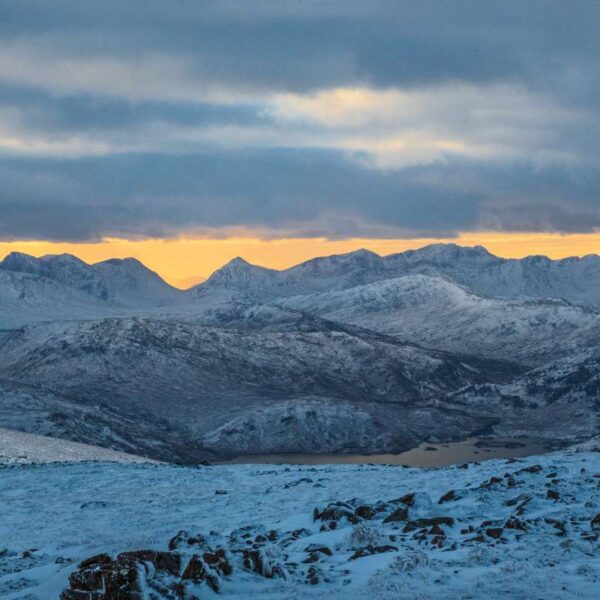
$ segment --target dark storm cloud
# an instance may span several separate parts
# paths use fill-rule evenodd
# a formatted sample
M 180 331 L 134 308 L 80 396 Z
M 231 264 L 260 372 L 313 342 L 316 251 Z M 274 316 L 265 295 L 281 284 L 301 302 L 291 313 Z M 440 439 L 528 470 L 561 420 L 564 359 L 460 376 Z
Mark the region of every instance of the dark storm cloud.
M 548 0 L 514 1 L 491 3 L 474 0 L 444 3 L 436 0 L 411 1 L 337 2 L 308 1 L 300 2 L 230 2 L 226 1 L 168 2 L 154 0 L 131 2 L 108 0 L 101 3 L 70 1 L 13 2 L 1 1 L 4 40 L 36 39 L 59 52 L 88 56 L 119 56 L 158 51 L 197 59 L 198 74 L 211 80 L 262 88 L 266 86 L 287 90 L 362 83 L 393 86 L 442 80 L 483 81 L 500 78 L 542 79 L 556 69 L 594 64 L 600 49 L 597 33 L 599 10 L 596 0 L 563 2 Z
M 536 229 L 533 216 L 543 214 L 543 227 L 550 230 L 565 230 L 565 213 L 570 210 L 566 231 L 587 231 L 600 226 L 600 215 L 597 209 L 600 171 L 582 182 L 575 173 L 565 171 L 560 173 L 508 166 L 492 168 L 466 161 L 401 169 L 388 172 L 357 166 L 336 152 L 270 151 L 187 155 L 140 155 L 97 157 L 75 160 L 6 159 L 0 162 L 0 178 L 2 182 L 0 237 L 8 239 L 49 237 L 58 240 L 95 239 L 107 234 L 119 236 L 170 236 L 182 231 L 240 226 L 273 228 L 299 235 L 323 235 L 331 237 L 362 234 L 399 235 L 442 233 L 473 229 L 483 224 L 495 229 Z M 573 200 L 560 210 L 564 190 Z M 440 174 L 449 184 L 439 187 Z M 344 219 L 330 219 L 331 215 L 344 215 Z
M 369 1 L 130 1 L 81 2 L 76 0 L 0 1 L 0 238 L 96 239 L 105 236 L 171 235 L 196 229 L 243 226 L 295 235 L 444 235 L 484 227 L 502 230 L 590 231 L 600 226 L 600 109 L 597 96 L 600 92 L 600 4 L 595 0 L 509 2 Z M 308 109 L 296 100 L 340 87 L 422 94 L 411 104 L 399 98 L 397 107 L 374 103 L 367 117 L 357 123 L 353 104 L 346 123 L 343 110 L 324 113 L 319 97 Z M 399 157 L 395 153 L 407 140 L 411 144 Z

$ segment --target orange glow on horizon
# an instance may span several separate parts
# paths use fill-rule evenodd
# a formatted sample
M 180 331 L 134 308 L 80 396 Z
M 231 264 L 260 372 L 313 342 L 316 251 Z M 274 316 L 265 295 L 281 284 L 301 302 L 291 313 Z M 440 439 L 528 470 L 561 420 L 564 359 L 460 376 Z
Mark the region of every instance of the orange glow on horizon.
M 554 259 L 600 253 L 600 233 L 563 235 L 548 233 L 512 233 L 478 232 L 460 234 L 457 238 L 449 239 L 422 238 L 418 239 L 375 239 L 357 238 L 342 240 L 330 240 L 323 238 L 291 238 L 267 240 L 256 238 L 235 238 L 215 239 L 193 238 L 130 240 L 108 238 L 98 243 L 70 243 L 39 241 L 0 242 L 0 259 L 15 250 L 36 256 L 50 254 L 71 253 L 90 264 L 111 258 L 135 257 L 176 287 L 186 288 L 207 278 L 211 273 L 236 256 L 241 256 L 250 263 L 277 269 L 284 269 L 314 257 L 350 252 L 362 247 L 383 255 L 419 248 L 428 244 L 452 242 L 467 246 L 482 245 L 494 254 L 508 258 L 519 258 L 533 254 L 542 254 Z

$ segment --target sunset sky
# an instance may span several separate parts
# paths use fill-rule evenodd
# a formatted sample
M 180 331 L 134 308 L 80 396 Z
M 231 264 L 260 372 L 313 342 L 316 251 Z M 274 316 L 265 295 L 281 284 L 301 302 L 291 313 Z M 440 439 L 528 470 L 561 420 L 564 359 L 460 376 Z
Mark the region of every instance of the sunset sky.
M 441 240 L 483 246 L 507 258 L 539 253 L 557 257 L 600 252 L 600 41 L 600 3 L 595 0 L 506 2 L 365 0 L 139 1 L 0 0 L 0 256 L 15 250 L 36 254 L 71 252 L 90 262 L 112 257 L 135 256 L 176 285 L 185 286 L 203 278 L 235 256 L 280 269 L 314 256 L 366 247 L 383 255 Z

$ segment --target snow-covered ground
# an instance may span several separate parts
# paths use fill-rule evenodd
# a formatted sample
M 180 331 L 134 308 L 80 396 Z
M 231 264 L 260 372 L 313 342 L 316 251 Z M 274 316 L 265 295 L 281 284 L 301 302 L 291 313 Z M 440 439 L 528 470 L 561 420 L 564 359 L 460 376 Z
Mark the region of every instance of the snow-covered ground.
M 600 511 L 600 454 L 593 452 L 564 452 L 516 460 L 491 460 L 484 463 L 430 470 L 377 465 L 311 466 L 234 465 L 191 468 L 156 464 L 80 463 L 12 466 L 0 471 L 0 597 L 4 600 L 48 600 L 57 599 L 80 560 L 105 551 L 113 556 L 122 551 L 147 549 L 166 550 L 168 542 L 180 529 L 189 532 L 183 539 L 204 534 L 211 548 L 224 547 L 234 572 L 220 577 L 220 598 L 294 599 L 313 598 L 465 599 L 470 598 L 552 599 L 597 598 L 600 587 L 600 544 L 592 520 Z M 279 566 L 286 577 L 267 578 L 243 567 L 239 545 L 257 546 L 270 567 Z M 201 599 L 217 597 L 204 581 L 193 590 Z M 196 540 L 177 549 L 188 558 L 202 544 Z M 452 518 L 435 526 L 418 519 Z M 158 571 L 151 581 L 173 582 Z M 331 502 L 345 503 L 323 513 Z M 393 513 L 397 519 L 383 523 Z M 245 525 L 253 528 L 234 532 Z
M 129 463 L 156 462 L 142 457 L 95 446 L 39 435 L 6 429 L 0 427 L 0 464 L 17 464 L 98 461 Z

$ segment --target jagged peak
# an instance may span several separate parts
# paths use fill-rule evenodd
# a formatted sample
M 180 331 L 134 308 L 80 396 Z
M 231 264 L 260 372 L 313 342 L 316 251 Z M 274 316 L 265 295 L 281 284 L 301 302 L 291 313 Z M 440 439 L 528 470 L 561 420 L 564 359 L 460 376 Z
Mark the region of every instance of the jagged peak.
M 211 278 L 220 274 L 232 274 L 237 273 L 241 274 L 252 273 L 258 273 L 277 272 L 273 269 L 271 269 L 258 265 L 253 264 L 239 256 L 232 259 L 220 268 L 215 271 L 211 276 Z
M 210 278 L 194 287 L 199 289 L 207 286 L 209 287 L 214 284 L 227 286 L 236 288 L 237 287 L 260 286 L 263 279 L 261 276 L 269 275 L 278 271 L 255 265 L 250 263 L 240 256 L 234 258 L 220 268 L 213 272 Z
M 256 267 L 240 256 L 237 256 L 232 259 L 221 268 L 223 269 L 227 268 L 248 267 Z

